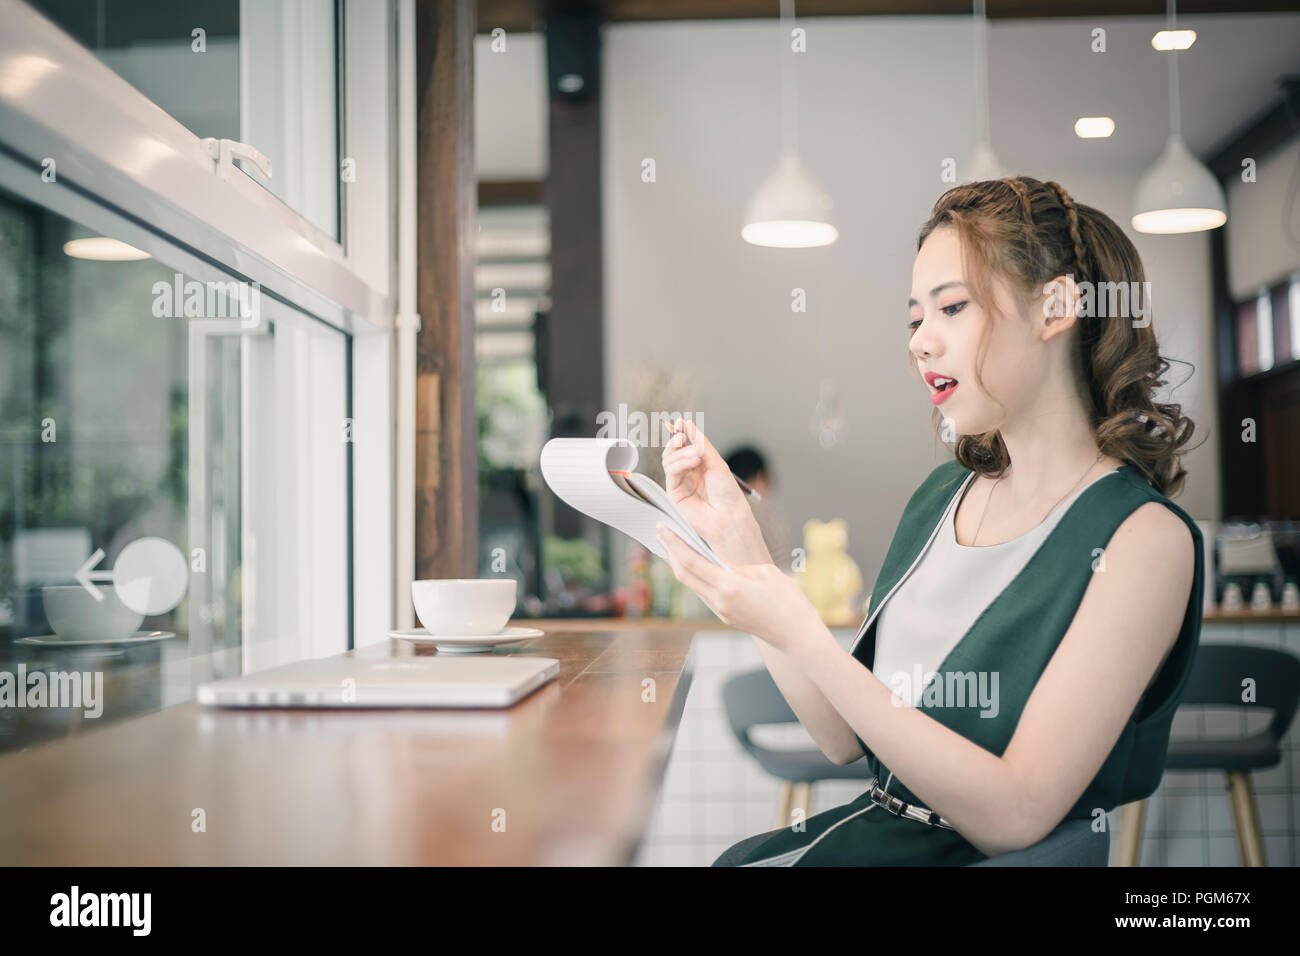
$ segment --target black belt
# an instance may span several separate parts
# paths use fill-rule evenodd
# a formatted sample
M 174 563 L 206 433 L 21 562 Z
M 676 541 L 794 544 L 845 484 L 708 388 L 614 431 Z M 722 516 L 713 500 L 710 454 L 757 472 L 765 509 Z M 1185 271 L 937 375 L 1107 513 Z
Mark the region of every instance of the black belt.
M 869 792 L 869 800 L 897 816 L 909 818 L 937 828 L 954 829 L 947 821 L 936 813 L 918 804 L 910 804 L 877 785 L 878 777 L 873 779 Z

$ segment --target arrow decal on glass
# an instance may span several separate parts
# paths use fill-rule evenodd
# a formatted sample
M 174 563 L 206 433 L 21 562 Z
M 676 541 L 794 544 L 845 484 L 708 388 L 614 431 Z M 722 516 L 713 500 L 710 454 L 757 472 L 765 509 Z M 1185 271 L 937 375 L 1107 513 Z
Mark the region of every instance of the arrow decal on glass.
M 113 581 L 115 575 L 111 570 L 97 571 L 92 570 L 105 556 L 105 552 L 101 549 L 96 549 L 76 573 L 75 578 L 78 583 L 89 592 L 97 602 L 103 602 L 104 597 L 101 591 L 92 585 L 92 580 Z

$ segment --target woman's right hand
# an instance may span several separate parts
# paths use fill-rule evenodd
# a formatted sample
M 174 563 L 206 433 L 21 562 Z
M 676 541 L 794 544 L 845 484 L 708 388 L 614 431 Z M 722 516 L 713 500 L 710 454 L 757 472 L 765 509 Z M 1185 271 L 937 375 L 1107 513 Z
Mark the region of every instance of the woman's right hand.
M 723 560 L 733 564 L 764 564 L 773 563 L 749 503 L 731 471 L 716 449 L 694 422 L 680 418 L 672 423 L 672 436 L 666 445 L 662 458 L 668 495 L 684 516 Z M 689 437 L 690 445 L 685 444 L 684 435 Z

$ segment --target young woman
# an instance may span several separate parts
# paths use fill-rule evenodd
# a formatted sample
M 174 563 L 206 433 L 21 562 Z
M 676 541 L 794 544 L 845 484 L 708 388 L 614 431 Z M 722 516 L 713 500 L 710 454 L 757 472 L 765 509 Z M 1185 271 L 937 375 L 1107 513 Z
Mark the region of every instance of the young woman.
M 908 501 L 872 592 L 867 618 L 851 651 L 839 646 L 795 581 L 773 563 L 745 499 L 709 440 L 690 422 L 665 447 L 667 491 L 730 569 L 708 563 L 666 528 L 660 530 L 673 572 L 728 624 L 753 635 L 773 679 L 804 727 L 829 759 L 840 766 L 865 757 L 875 778 L 859 799 L 733 846 L 714 865 L 962 865 L 1037 843 L 1066 819 L 1091 818 L 1153 793 L 1161 780 L 1171 721 L 1199 639 L 1204 574 L 1200 530 L 1167 496 L 1182 488 L 1181 450 L 1194 428 L 1178 406 L 1153 401 L 1169 363 L 1159 355 L 1140 257 L 1120 228 L 1101 211 L 1076 203 L 1058 184 L 1018 177 L 958 186 L 941 196 L 920 233 L 912 277 L 909 360 L 936 407 L 936 425 L 955 446 L 955 459 L 935 468 Z

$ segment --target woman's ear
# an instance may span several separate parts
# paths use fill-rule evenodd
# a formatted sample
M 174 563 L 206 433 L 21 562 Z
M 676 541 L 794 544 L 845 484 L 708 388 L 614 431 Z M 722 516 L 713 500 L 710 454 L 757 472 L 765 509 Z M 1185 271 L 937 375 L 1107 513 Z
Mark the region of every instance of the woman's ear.
M 1080 316 L 1080 291 L 1072 275 L 1058 275 L 1043 285 L 1043 315 L 1050 327 L 1060 320 L 1067 320 L 1056 327 L 1067 328 Z

